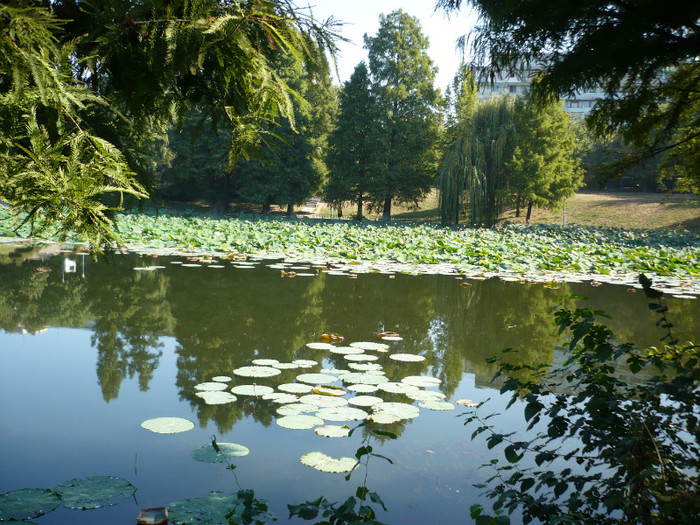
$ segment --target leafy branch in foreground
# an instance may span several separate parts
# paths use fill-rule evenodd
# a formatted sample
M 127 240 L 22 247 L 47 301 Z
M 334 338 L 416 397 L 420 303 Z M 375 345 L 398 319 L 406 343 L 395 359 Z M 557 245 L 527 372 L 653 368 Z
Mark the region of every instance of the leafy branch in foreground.
M 700 347 L 692 343 L 680 345 L 671 332 L 672 325 L 666 318 L 667 309 L 660 301 L 662 293 L 651 288 L 651 280 L 640 274 L 640 282 L 651 301 L 649 307 L 662 316 L 658 324 L 667 330 L 662 348 L 637 349 L 628 344 L 617 344 L 611 330 L 595 320 L 604 313 L 593 309 L 559 310 L 555 317 L 561 332 L 569 332 L 568 357 L 563 367 L 512 365 L 501 361 L 498 375 L 506 378 L 501 392 L 513 392 L 508 408 L 520 400 L 524 401 L 524 416 L 531 434 L 521 439 L 513 433 L 501 433 L 488 421 L 494 414 L 482 417 L 479 413 L 484 403 L 466 417 L 465 424 L 477 424 L 472 439 L 485 432 L 488 447 L 504 446 L 505 465 L 495 459 L 487 466 L 496 472 L 482 487 L 492 502 L 496 517 L 485 514 L 482 505 L 472 505 L 471 514 L 478 524 L 510 522 L 504 514 L 520 511 L 526 524 L 534 519 L 546 523 L 636 524 L 695 523 L 700 510 L 698 473 L 700 469 L 700 388 Z

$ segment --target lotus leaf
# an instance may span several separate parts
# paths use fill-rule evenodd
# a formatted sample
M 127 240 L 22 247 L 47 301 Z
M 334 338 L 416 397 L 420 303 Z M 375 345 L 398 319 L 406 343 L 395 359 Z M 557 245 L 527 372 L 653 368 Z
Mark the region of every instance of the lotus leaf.
M 352 470 L 357 466 L 358 462 L 355 458 L 345 457 L 335 459 L 320 452 L 311 452 L 301 457 L 301 462 L 306 465 L 323 472 L 336 473 L 348 472 Z
M 362 342 L 356 342 L 350 343 L 350 347 L 355 347 L 361 349 L 365 351 L 385 351 L 389 349 L 389 345 L 383 343 L 360 341 Z
M 273 366 L 273 367 L 281 370 L 288 369 L 295 369 L 299 368 L 299 365 L 293 363 L 289 363 L 284 362 L 280 363 L 277 363 L 271 366 Z
M 348 361 L 361 362 L 375 361 L 379 359 L 376 355 L 360 353 L 361 354 L 346 354 L 342 357 Z
M 439 379 L 428 376 L 407 376 L 401 380 L 401 382 L 418 387 L 426 387 L 435 386 L 439 385 L 441 381 Z
M 455 408 L 454 404 L 444 401 L 422 401 L 418 403 L 420 407 L 436 411 L 445 411 L 452 410 Z
M 318 406 L 305 403 L 294 403 L 292 404 L 284 405 L 280 407 L 276 410 L 276 413 L 281 416 L 294 415 L 300 414 L 306 412 L 316 412 L 320 409 Z
M 403 419 L 410 419 L 418 416 L 420 412 L 418 408 L 410 404 L 394 402 L 384 402 L 386 403 L 379 404 L 372 407 L 374 413 L 386 413 L 394 415 Z
M 349 373 L 342 376 L 341 378 L 345 383 L 364 384 L 370 384 L 377 385 L 390 381 L 387 377 L 378 374 L 360 373 Z
M 169 519 L 172 524 L 179 525 L 205 524 L 218 525 L 227 525 L 231 523 L 228 516 L 240 513 L 245 508 L 245 500 L 234 494 L 222 497 L 221 492 L 212 492 L 206 497 L 181 500 L 171 503 L 167 506 Z
M 273 367 L 259 366 L 243 366 L 245 367 L 238 368 L 232 371 L 236 375 L 246 377 L 271 377 L 280 374 L 281 370 Z
M 177 417 L 159 417 L 144 421 L 141 425 L 142 427 L 155 433 L 169 434 L 174 433 L 179 433 L 191 430 L 194 426 L 194 423 L 186 419 Z
M 403 393 L 409 398 L 416 401 L 440 401 L 446 397 L 443 393 L 435 391 L 416 390 L 414 391 L 408 391 Z
M 417 391 L 420 389 L 418 387 L 404 383 L 398 382 L 386 382 L 378 385 L 379 389 L 391 393 L 404 393 L 413 391 Z
M 251 361 L 253 365 L 264 366 L 274 366 L 274 365 L 279 363 L 280 362 L 276 359 L 255 359 Z
M 421 355 L 404 353 L 397 353 L 389 356 L 389 358 L 396 361 L 407 362 L 417 362 L 424 361 L 425 357 Z
M 297 381 L 314 385 L 329 383 L 332 383 L 338 380 L 338 378 L 334 376 L 329 374 L 315 373 L 311 373 L 307 374 L 302 374 L 296 377 Z
M 382 398 L 374 396 L 364 395 L 360 395 L 349 399 L 348 402 L 353 405 L 359 406 L 363 406 L 367 407 L 379 404 L 385 402 Z
M 339 347 L 334 347 L 330 349 L 330 353 L 341 354 L 363 354 L 364 350 L 360 348 L 356 348 L 351 346 L 343 346 Z
M 378 390 L 378 386 L 369 384 L 354 384 L 347 386 L 347 390 L 358 393 L 373 393 Z
M 322 408 L 315 414 L 324 420 L 337 422 L 342 421 L 362 420 L 367 418 L 369 414 L 363 410 L 347 406 L 343 406 L 339 407 L 334 407 Z
M 249 455 L 249 449 L 242 445 L 234 443 L 217 442 L 218 452 L 211 443 L 205 445 L 193 451 L 191 455 L 197 461 L 211 463 L 222 463 L 234 457 L 239 457 Z
M 202 398 L 206 404 L 210 405 L 214 405 L 225 404 L 233 402 L 237 400 L 236 396 L 228 392 L 220 391 L 205 391 L 196 393 L 196 396 Z
M 313 388 L 313 393 L 316 394 L 332 396 L 341 397 L 347 394 L 347 392 L 344 388 L 337 386 L 319 385 Z
M 261 396 L 275 392 L 274 389 L 268 386 L 260 385 L 254 385 L 237 385 L 230 390 L 235 394 L 247 396 Z
M 195 385 L 194 388 L 195 390 L 206 391 L 212 391 L 225 390 L 227 387 L 227 385 L 221 382 L 211 381 L 213 382 L 206 382 Z
M 290 393 L 273 392 L 264 395 L 261 397 L 265 400 L 267 400 L 282 404 L 293 403 L 298 401 L 298 396 Z
M 231 381 L 233 379 L 229 376 L 225 376 L 221 375 L 222 376 L 216 376 L 212 377 L 212 381 L 219 382 L 224 382 L 226 383 Z
M 326 425 L 315 428 L 315 433 L 321 436 L 330 438 L 347 437 L 349 434 L 350 428 L 346 425 L 341 426 L 339 425 Z
M 201 264 L 193 263 L 184 263 L 180 266 L 185 267 L 189 267 L 193 268 L 195 267 L 199 267 L 203 266 Z
M 354 363 L 350 362 L 352 363 L 348 363 L 348 368 L 353 370 L 366 371 L 371 371 L 375 373 L 383 373 L 381 364 L 375 363 Z
M 332 344 L 324 342 L 313 342 L 305 344 L 307 347 L 314 350 L 330 350 L 334 348 L 336 348 Z
M 309 394 L 301 397 L 300 402 L 314 405 L 325 408 L 332 407 L 337 407 L 344 406 L 348 404 L 348 400 L 341 397 L 329 396 L 325 395 L 313 394 Z
M 136 489 L 131 483 L 122 478 L 110 476 L 90 476 L 83 478 L 75 478 L 60 484 L 54 488 L 55 492 L 61 494 L 64 507 L 75 509 L 97 509 L 106 505 L 110 506 L 115 504 L 112 499 L 118 497 L 129 498 L 135 493 Z
M 300 383 L 286 383 L 278 386 L 277 389 L 286 392 L 298 394 L 304 394 L 313 392 L 313 387 L 309 385 Z
M 277 419 L 275 423 L 284 428 L 300 430 L 309 429 L 324 424 L 324 420 L 316 416 L 301 414 L 284 416 Z
M 368 418 L 369 421 L 374 423 L 381 424 L 393 424 L 399 422 L 402 418 L 393 414 L 380 412 L 378 413 L 371 414 Z
M 4 493 L 0 495 L 0 521 L 17 520 L 19 521 L 40 516 L 56 509 L 61 504 L 61 496 L 50 489 L 26 488 Z
M 295 364 L 296 364 L 300 367 L 305 368 L 312 367 L 318 364 L 318 362 L 314 360 L 302 359 L 298 359 L 291 362 Z

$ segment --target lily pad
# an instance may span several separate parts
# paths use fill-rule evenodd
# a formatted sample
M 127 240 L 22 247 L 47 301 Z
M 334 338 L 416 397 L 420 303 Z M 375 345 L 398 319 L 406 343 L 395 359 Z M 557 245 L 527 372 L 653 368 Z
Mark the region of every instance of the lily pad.
M 378 390 L 378 386 L 371 384 L 354 384 L 347 386 L 347 390 L 358 393 L 373 393 Z
M 271 377 L 280 374 L 281 370 L 273 367 L 261 366 L 243 366 L 232 371 L 236 375 L 246 377 Z
M 328 408 L 331 407 L 337 407 L 344 406 L 348 404 L 348 400 L 341 397 L 329 396 L 325 395 L 313 394 L 310 394 L 300 397 L 299 401 L 303 403 L 311 404 L 320 407 Z
M 340 407 L 335 407 L 323 408 L 316 413 L 316 415 L 326 421 L 332 421 L 336 422 L 345 421 L 357 421 L 366 419 L 369 415 L 367 412 L 361 409 L 347 406 L 342 406 Z
M 422 408 L 437 411 L 445 411 L 452 410 L 456 407 L 452 403 L 444 401 L 422 401 L 417 404 Z
M 277 392 L 274 392 L 263 395 L 262 399 L 267 400 L 282 404 L 293 403 L 298 401 L 298 396 L 290 393 Z
M 60 484 L 54 488 L 55 492 L 61 494 L 64 507 L 75 509 L 95 509 L 116 504 L 111 500 L 116 497 L 129 498 L 135 493 L 136 489 L 131 483 L 122 478 L 110 476 L 90 476 L 83 478 L 75 478 Z
M 276 411 L 277 414 L 281 416 L 296 415 L 301 414 L 305 412 L 316 412 L 320 409 L 317 405 L 313 405 L 305 403 L 294 403 L 281 406 Z
M 205 382 L 195 385 L 194 388 L 195 390 L 206 391 L 216 391 L 225 390 L 228 386 L 222 382 L 210 381 L 212 382 Z
M 221 492 L 211 492 L 208 496 L 201 498 L 192 498 L 178 501 L 171 503 L 167 506 L 169 519 L 171 523 L 178 525 L 187 525 L 200 523 L 213 524 L 226 524 L 230 523 L 228 517 L 231 512 L 235 510 L 237 506 L 244 506 L 244 501 L 235 494 L 222 497 Z
M 345 383 L 360 384 L 370 384 L 377 385 L 390 381 L 387 377 L 378 374 L 360 373 L 350 373 L 344 374 L 341 378 Z
M 349 399 L 348 401 L 350 405 L 362 406 L 367 407 L 379 404 L 385 402 L 382 398 L 375 396 L 364 395 L 360 395 Z
M 61 504 L 61 496 L 55 492 L 49 489 L 29 488 L 25 488 L 4 493 L 0 495 L 0 521 L 17 520 L 23 520 L 38 517 L 54 510 Z
M 362 341 L 360 342 L 356 342 L 350 343 L 350 346 L 353 347 L 359 348 L 366 351 L 386 351 L 389 349 L 389 345 L 381 343 L 373 342 Z
M 262 385 L 237 385 L 230 390 L 235 394 L 247 396 L 261 396 L 272 393 L 275 390 L 271 387 Z
M 412 391 L 417 391 L 420 389 L 417 387 L 406 383 L 398 382 L 386 382 L 378 385 L 379 389 L 391 393 L 404 393 Z
M 373 410 L 375 414 L 380 413 L 386 413 L 394 415 L 403 419 L 417 418 L 420 412 L 418 408 L 410 404 L 394 402 L 386 402 L 374 406 Z
M 389 356 L 389 358 L 396 361 L 407 362 L 418 362 L 423 361 L 427 358 L 421 355 L 404 353 L 397 353 Z
M 281 370 L 286 369 L 295 369 L 299 368 L 299 365 L 294 363 L 280 362 L 272 365 L 273 367 Z
M 262 359 L 255 359 L 251 361 L 253 365 L 262 366 L 274 366 L 274 365 L 279 363 L 279 360 L 275 359 L 264 359 L 260 358 Z
M 338 380 L 338 378 L 334 376 L 329 374 L 313 373 L 307 374 L 301 374 L 296 377 L 297 381 L 314 385 L 316 385 L 328 383 L 332 383 Z
M 375 361 L 379 359 L 377 355 L 361 353 L 359 354 L 346 354 L 343 356 L 345 360 L 356 362 L 364 362 Z
M 297 365 L 302 368 L 307 368 L 312 367 L 318 364 L 318 362 L 314 360 L 304 359 L 298 359 L 293 361 L 292 362 L 292 363 Z
M 315 394 L 333 396 L 337 397 L 341 397 L 347 394 L 347 391 L 343 388 L 338 386 L 326 385 L 319 385 L 313 388 L 313 393 Z
M 311 343 L 307 343 L 306 346 L 307 347 L 311 349 L 318 350 L 330 350 L 334 348 L 335 348 L 333 344 L 322 342 L 313 342 Z
M 336 354 L 363 354 L 364 350 L 363 349 L 350 346 L 342 346 L 340 347 L 334 347 L 330 349 L 330 352 Z
M 213 376 L 211 380 L 215 382 L 222 382 L 227 383 L 233 380 L 232 379 L 230 376 L 219 375 L 221 376 Z
M 333 438 L 346 437 L 349 435 L 350 428 L 346 425 L 341 426 L 339 425 L 325 425 L 315 428 L 314 431 L 315 433 L 323 437 Z
M 368 417 L 368 421 L 379 424 L 393 424 L 399 422 L 402 418 L 393 414 L 380 412 L 372 414 Z
M 470 407 L 471 408 L 476 407 L 480 404 L 469 399 L 459 399 L 454 402 L 457 404 L 462 405 L 466 407 Z
M 222 391 L 205 391 L 194 394 L 198 397 L 202 398 L 206 404 L 210 405 L 214 405 L 227 404 L 233 402 L 237 400 L 236 396 L 228 392 Z
M 314 387 L 306 384 L 300 383 L 286 383 L 278 386 L 278 390 L 285 392 L 297 394 L 304 394 L 312 392 Z
M 407 397 L 413 400 L 418 401 L 441 401 L 446 397 L 443 393 L 435 391 L 416 390 L 414 391 L 408 391 L 404 393 Z
M 418 387 L 425 387 L 438 386 L 441 382 L 439 379 L 428 376 L 408 376 L 400 380 L 401 382 Z
M 344 457 L 335 459 L 320 452 L 311 452 L 301 457 L 301 462 L 306 465 L 323 472 L 335 473 L 350 472 L 357 466 L 358 462 L 356 458 Z
M 292 415 L 280 417 L 275 421 L 278 425 L 284 428 L 299 430 L 309 429 L 324 424 L 324 420 L 316 416 L 301 414 L 296 415 Z
M 185 432 L 194 428 L 194 423 L 186 419 L 177 417 L 157 417 L 159 418 L 154 418 L 144 421 L 141 425 L 142 427 L 155 433 L 168 434 Z
M 217 442 L 217 444 L 219 451 L 216 450 L 211 443 L 203 446 L 193 451 L 191 455 L 194 460 L 202 462 L 213 463 L 222 463 L 234 457 L 239 457 L 248 455 L 250 451 L 247 447 L 235 443 Z
M 365 363 L 350 362 L 352 363 L 348 363 L 348 368 L 354 370 L 358 370 L 363 372 L 367 371 L 371 371 L 375 373 L 383 373 L 381 364 L 367 362 Z

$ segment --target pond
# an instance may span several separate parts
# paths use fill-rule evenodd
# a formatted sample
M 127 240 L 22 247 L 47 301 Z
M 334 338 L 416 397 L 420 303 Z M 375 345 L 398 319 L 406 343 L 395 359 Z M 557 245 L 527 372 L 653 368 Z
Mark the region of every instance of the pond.
M 82 511 L 61 507 L 33 521 L 40 524 L 134 524 L 139 510 L 220 491 L 228 495 L 241 487 L 254 490 L 257 498 L 265 499 L 281 524 L 288 521 L 287 506 L 322 497 L 342 503 L 363 484 L 381 496 L 388 512 L 373 503 L 379 520 L 389 523 L 466 523 L 471 503 L 484 502 L 473 485 L 489 475 L 478 467 L 494 457 L 482 440 L 471 441 L 462 415 L 470 410 L 455 401 L 492 399 L 494 411 L 505 405 L 491 379 L 496 369 L 485 359 L 508 347 L 520 350 L 510 358 L 526 363 L 561 363 L 564 354 L 551 311 L 560 303 L 598 306 L 612 316 L 608 323 L 622 339 L 645 345 L 658 344 L 661 334 L 642 294 L 632 287 L 591 282 L 546 284 L 460 278 L 454 275 L 359 274 L 355 276 L 296 261 L 279 267 L 280 260 L 215 261 L 127 254 L 107 257 L 95 262 L 85 255 L 37 247 L 4 247 L 0 253 L 0 493 L 27 487 L 52 488 L 69 479 L 99 475 L 120 476 L 137 488 L 134 498 L 117 498 L 114 506 Z M 397 437 L 369 435 L 365 427 L 344 438 L 325 438 L 309 430 L 293 430 L 277 425 L 279 402 L 242 395 L 229 404 L 210 405 L 194 386 L 222 375 L 226 390 L 244 384 L 275 387 L 295 382 L 299 374 L 362 368 L 377 364 L 392 383 L 408 376 L 432 376 L 440 383 L 423 389 L 442 393 L 454 410 L 429 410 L 405 395 L 382 390 L 368 395 L 418 406 L 419 416 L 376 427 Z M 369 443 L 380 457 L 371 457 L 346 480 L 344 474 L 321 472 L 301 463 L 300 457 L 315 450 L 336 458 L 354 456 L 358 448 Z M 671 297 L 666 300 L 680 340 L 700 340 L 700 301 Z M 312 344 L 335 332 L 345 337 L 336 347 L 356 342 L 385 342 L 389 352 L 366 351 L 377 360 L 358 362 Z M 191 452 L 210 443 L 213 435 L 218 443 L 235 442 L 251 450 L 248 455 L 231 459 L 236 468 L 193 460 Z M 299 359 L 318 362 L 308 368 L 283 369 L 273 377 L 243 377 L 233 371 L 258 359 L 274 359 L 285 364 Z M 173 434 L 158 434 L 141 427 L 143 421 L 162 416 L 185 418 L 195 423 L 191 431 Z M 497 423 L 510 430 L 524 429 L 523 418 L 510 416 Z M 391 359 L 397 354 L 421 355 L 425 360 L 408 362 Z M 399 333 L 400 341 L 381 341 L 376 334 L 389 331 Z M 358 421 L 326 423 L 354 427 Z M 332 385 L 348 387 L 339 377 Z

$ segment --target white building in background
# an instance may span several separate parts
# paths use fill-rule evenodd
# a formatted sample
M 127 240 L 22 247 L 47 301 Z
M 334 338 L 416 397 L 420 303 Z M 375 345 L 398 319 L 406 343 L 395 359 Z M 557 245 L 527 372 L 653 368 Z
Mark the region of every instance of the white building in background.
M 487 99 L 494 95 L 507 94 L 515 96 L 522 96 L 528 93 L 530 89 L 530 82 L 537 72 L 535 69 L 524 69 L 513 73 L 501 72 L 495 76 L 493 82 L 479 82 L 477 96 L 481 99 Z M 577 93 L 573 96 L 568 97 L 563 100 L 563 109 L 567 112 L 576 115 L 585 116 L 594 106 L 596 102 L 604 96 L 603 91 L 588 91 Z

